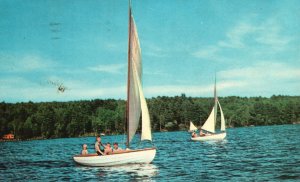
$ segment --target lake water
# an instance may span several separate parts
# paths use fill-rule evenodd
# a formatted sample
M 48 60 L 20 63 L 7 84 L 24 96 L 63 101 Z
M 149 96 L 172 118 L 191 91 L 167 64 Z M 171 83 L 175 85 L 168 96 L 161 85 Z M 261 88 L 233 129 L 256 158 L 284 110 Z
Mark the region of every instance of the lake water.
M 115 181 L 181 181 L 185 180 L 194 181 L 222 181 L 226 180 L 237 181 L 279 181 L 283 180 L 294 181 L 300 181 L 300 125 L 284 125 L 282 126 L 273 126 L 238 128 L 228 129 L 226 141 L 218 142 L 196 142 L 190 141 L 190 135 L 186 132 L 172 132 L 154 133 L 154 140 L 155 145 L 158 149 L 156 157 L 152 164 L 144 165 L 134 165 L 114 167 L 85 167 L 75 164 L 72 159 L 72 155 L 79 153 L 83 143 L 89 144 L 89 151 L 92 152 L 93 137 L 44 140 L 19 142 L 0 142 L 0 181 L 28 181 L 32 180 L 47 181 L 60 181 L 65 180 L 70 181 Z M 124 136 L 106 136 L 102 138 L 104 142 L 124 141 Z

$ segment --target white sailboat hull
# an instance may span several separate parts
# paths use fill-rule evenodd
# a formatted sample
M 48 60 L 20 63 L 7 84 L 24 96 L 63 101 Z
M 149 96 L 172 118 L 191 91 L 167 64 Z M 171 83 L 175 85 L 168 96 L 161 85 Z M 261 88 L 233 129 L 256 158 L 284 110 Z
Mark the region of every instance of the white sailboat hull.
M 88 166 L 97 166 L 101 167 L 108 166 L 112 166 L 128 164 L 147 164 L 151 163 L 154 159 L 156 154 L 156 148 L 148 148 L 146 149 L 125 151 L 121 153 L 118 153 L 110 155 L 99 156 L 95 154 L 85 155 L 78 155 L 73 157 L 74 161 L 79 164 L 81 165 Z
M 218 140 L 222 140 L 226 137 L 226 133 L 224 132 L 225 133 L 214 134 L 212 135 L 200 136 L 192 138 L 191 139 L 191 140 L 196 141 L 203 141 Z

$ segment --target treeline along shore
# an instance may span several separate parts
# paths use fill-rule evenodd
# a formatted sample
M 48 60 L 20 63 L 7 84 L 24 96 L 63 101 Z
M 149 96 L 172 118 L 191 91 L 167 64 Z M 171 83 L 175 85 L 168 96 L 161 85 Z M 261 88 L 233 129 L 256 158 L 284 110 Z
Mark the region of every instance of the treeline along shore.
M 88 101 L 48 102 L 32 103 L 34 102 L 10 103 L 0 102 L 0 122 L 1 126 L 0 131 L 1 136 L 10 133 L 14 134 L 17 139 L 52 138 L 85 136 L 98 133 L 115 134 L 123 134 L 125 130 L 125 108 L 126 102 L 122 100 L 108 99 L 104 100 L 98 99 Z M 300 122 L 300 96 L 274 96 L 269 98 L 261 97 L 239 97 L 235 96 L 223 97 L 218 97 L 225 115 L 227 127 L 234 127 L 283 124 L 291 124 Z M 183 93 L 181 96 L 169 97 L 163 96 L 147 99 L 152 125 L 152 131 L 164 131 L 187 130 L 189 126 L 189 121 L 192 121 L 195 125 L 199 126 L 203 124 L 207 118 L 213 106 L 214 98 L 204 98 L 186 97 Z

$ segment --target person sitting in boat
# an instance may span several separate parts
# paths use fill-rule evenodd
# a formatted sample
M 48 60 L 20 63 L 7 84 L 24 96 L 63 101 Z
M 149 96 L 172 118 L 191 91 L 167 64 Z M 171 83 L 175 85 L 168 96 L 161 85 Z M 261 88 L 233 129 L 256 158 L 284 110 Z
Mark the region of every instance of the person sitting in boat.
M 88 154 L 87 145 L 85 144 L 83 144 L 81 154 L 83 155 L 87 155 Z
M 200 130 L 199 135 L 201 136 L 205 136 L 206 135 L 200 127 Z
M 108 142 L 105 146 L 104 154 L 107 155 L 113 154 L 112 153 L 113 151 L 111 147 L 111 144 Z
M 96 137 L 95 148 L 95 152 L 99 155 L 104 155 L 104 150 L 101 150 L 101 146 L 105 148 L 105 144 L 104 146 L 101 142 L 101 137 L 99 135 Z
M 192 138 L 198 137 L 197 136 L 197 135 L 194 131 L 192 134 Z
M 119 147 L 117 142 L 116 141 L 113 145 L 113 152 L 119 152 L 123 150 Z

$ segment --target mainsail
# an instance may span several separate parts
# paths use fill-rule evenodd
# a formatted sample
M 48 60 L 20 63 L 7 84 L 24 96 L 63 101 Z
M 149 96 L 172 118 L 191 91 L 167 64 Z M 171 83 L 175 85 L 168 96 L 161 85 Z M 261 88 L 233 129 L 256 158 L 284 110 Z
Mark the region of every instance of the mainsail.
M 191 121 L 190 123 L 189 131 L 190 129 L 190 131 L 194 131 L 198 129 L 197 128 Z
M 128 63 L 128 72 L 127 109 L 127 144 L 129 147 L 129 142 L 131 141 L 135 134 L 139 124 L 139 120 L 142 112 L 142 133 L 141 140 L 152 140 L 151 133 L 150 118 L 148 109 L 145 98 L 143 93 L 141 84 L 142 74 L 142 65 L 140 44 L 139 42 L 137 30 L 133 16 L 131 13 L 131 7 L 129 7 L 129 28 Z

